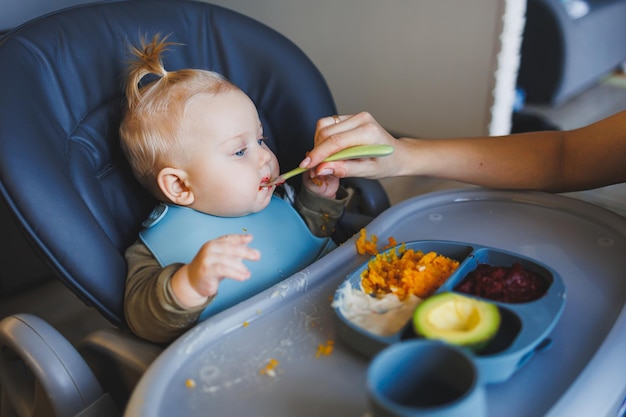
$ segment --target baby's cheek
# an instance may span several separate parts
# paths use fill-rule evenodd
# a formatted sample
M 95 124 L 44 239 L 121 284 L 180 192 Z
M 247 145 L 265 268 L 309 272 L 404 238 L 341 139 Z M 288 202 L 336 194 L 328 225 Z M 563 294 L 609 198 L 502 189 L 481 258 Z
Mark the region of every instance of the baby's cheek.
M 280 174 L 280 168 L 277 160 L 274 157 L 274 162 L 275 163 L 271 164 L 271 173 L 274 178 Z

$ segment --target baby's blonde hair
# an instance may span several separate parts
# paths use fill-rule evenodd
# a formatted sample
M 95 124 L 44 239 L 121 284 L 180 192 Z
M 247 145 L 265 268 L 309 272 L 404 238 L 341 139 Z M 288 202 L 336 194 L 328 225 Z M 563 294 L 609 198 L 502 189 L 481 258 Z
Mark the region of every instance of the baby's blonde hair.
M 120 128 L 121 145 L 136 178 L 157 197 L 163 196 L 156 181 L 159 171 L 166 166 L 183 163 L 185 159 L 185 128 L 183 115 L 187 102 L 196 95 L 202 93 L 216 94 L 237 88 L 218 73 L 199 69 L 182 69 L 174 71 L 167 71 L 162 64 L 161 54 L 176 43 L 167 42 L 167 38 L 157 34 L 149 42 L 142 36 L 140 48 L 131 45 L 131 52 L 135 58 L 130 64 L 125 86 L 126 104 Z M 143 79 L 149 76 L 155 78 L 140 86 Z

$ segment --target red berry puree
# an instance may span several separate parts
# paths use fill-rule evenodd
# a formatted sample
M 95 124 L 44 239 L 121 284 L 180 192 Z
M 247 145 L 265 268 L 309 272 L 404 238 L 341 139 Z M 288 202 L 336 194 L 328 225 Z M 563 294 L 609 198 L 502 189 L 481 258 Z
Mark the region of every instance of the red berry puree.
M 545 279 L 533 272 L 523 268 L 520 263 L 515 262 L 510 268 L 506 267 L 496 267 L 486 264 L 479 264 L 477 268 L 466 276 L 464 280 L 454 289 L 460 292 L 485 298 L 496 301 L 512 303 L 521 303 L 536 300 L 545 294 L 548 288 L 548 284 Z

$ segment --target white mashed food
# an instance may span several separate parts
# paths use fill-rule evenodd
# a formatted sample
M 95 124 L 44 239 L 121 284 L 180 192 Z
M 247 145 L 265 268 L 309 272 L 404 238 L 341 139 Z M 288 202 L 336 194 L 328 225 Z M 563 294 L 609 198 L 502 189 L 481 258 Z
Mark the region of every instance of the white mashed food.
M 388 294 L 381 298 L 374 298 L 360 289 L 352 287 L 348 280 L 338 288 L 335 298 L 332 303 L 332 307 L 337 308 L 345 318 L 355 325 L 373 334 L 385 337 L 393 335 L 399 332 L 411 318 L 415 307 L 423 300 L 411 294 L 406 300 L 402 301 L 394 294 Z

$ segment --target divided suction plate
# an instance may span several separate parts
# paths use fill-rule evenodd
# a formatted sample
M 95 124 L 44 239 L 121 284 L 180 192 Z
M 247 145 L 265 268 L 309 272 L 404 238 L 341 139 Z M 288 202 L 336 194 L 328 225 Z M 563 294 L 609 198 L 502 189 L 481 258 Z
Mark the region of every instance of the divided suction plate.
M 506 381 L 537 352 L 550 346 L 551 342 L 548 336 L 556 324 L 565 306 L 566 291 L 561 277 L 551 268 L 529 258 L 498 249 L 472 244 L 447 241 L 422 240 L 405 243 L 407 249 L 421 250 L 425 253 L 433 251 L 439 254 L 459 261 L 459 266 L 440 288 L 436 292 L 456 292 L 455 287 L 480 264 L 503 267 L 510 267 L 517 262 L 524 268 L 533 272 L 545 279 L 549 286 L 546 293 L 538 299 L 522 303 L 508 303 L 474 297 L 497 305 L 501 314 L 501 324 L 497 334 L 480 353 L 470 353 L 480 371 L 481 381 L 488 383 Z M 417 337 L 413 331 L 411 317 L 399 331 L 387 336 L 379 336 L 347 319 L 339 307 L 334 307 L 337 330 L 337 336 L 358 352 L 370 358 L 389 345 Z M 361 274 L 369 267 L 366 261 L 340 285 L 335 294 L 335 301 L 338 302 L 344 285 L 360 290 Z M 380 319 L 384 320 L 385 313 L 381 313 Z

